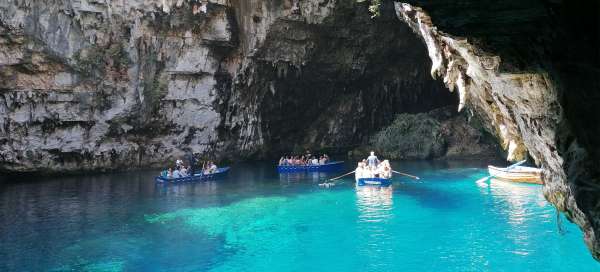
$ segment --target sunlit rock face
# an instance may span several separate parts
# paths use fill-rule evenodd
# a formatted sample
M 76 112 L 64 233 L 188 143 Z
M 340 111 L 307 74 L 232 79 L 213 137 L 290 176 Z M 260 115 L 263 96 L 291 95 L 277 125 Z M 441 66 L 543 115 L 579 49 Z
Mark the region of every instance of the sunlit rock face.
M 434 77 L 441 78 L 450 89 L 458 91 L 460 99 L 459 107 L 478 115 L 491 133 L 497 136 L 501 144 L 508 152 L 508 160 L 520 160 L 528 154 L 544 169 L 545 197 L 584 229 L 586 243 L 596 258 L 600 258 L 600 242 L 596 237 L 600 230 L 600 126 L 600 53 L 598 45 L 599 27 L 597 20 L 599 15 L 598 1 L 504 1 L 492 4 L 476 1 L 437 1 L 417 0 L 395 3 L 398 18 L 409 25 L 425 44 L 432 62 L 431 72 Z
M 442 83 L 429 77 L 430 60 L 420 41 L 406 25 L 399 24 L 391 4 L 381 18 L 371 21 L 366 5 L 350 0 L 271 1 L 261 0 L 236 1 L 132 0 L 125 1 L 69 0 L 55 1 L 9 0 L 0 2 L 0 170 L 56 172 L 136 168 L 162 165 L 187 152 L 198 153 L 205 157 L 237 159 L 247 157 L 265 157 L 303 147 L 344 149 L 359 143 L 373 130 L 390 122 L 395 113 L 425 111 L 456 102 L 454 96 L 446 91 Z

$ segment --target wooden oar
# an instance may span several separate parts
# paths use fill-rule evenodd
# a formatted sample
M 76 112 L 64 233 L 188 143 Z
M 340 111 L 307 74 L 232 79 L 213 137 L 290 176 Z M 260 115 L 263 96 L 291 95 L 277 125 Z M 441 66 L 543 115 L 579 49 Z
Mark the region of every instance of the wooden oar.
M 402 175 L 413 178 L 414 179 L 420 180 L 418 179 L 421 179 L 417 176 L 415 176 L 404 173 L 392 170 L 392 172 Z
M 508 170 L 522 164 L 526 162 L 526 160 L 521 160 L 523 161 L 520 161 L 507 167 L 506 169 Z M 493 177 L 493 175 L 489 175 L 476 181 L 477 183 L 482 182 L 488 179 Z
M 318 186 L 322 187 L 328 187 L 326 188 L 336 185 L 335 183 L 331 182 L 326 182 L 318 184 L 320 185 Z M 356 172 L 354 171 L 356 170 L 352 171 L 343 175 L 339 176 L 338 177 L 327 180 L 328 181 L 333 181 L 341 178 L 351 174 Z
M 341 176 L 330 179 L 328 180 L 331 181 L 336 180 L 351 174 L 354 173 L 355 173 L 356 170 L 355 170 L 353 171 L 352 171 L 343 175 L 341 175 Z

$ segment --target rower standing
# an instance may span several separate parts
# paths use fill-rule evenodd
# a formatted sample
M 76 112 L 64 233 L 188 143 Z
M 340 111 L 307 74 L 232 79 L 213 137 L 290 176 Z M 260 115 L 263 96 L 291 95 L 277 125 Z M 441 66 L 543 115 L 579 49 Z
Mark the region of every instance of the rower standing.
M 367 159 L 368 166 L 372 169 L 374 169 L 378 166 L 379 162 L 377 155 L 376 157 L 374 151 L 372 151 L 371 150 L 370 155 Z

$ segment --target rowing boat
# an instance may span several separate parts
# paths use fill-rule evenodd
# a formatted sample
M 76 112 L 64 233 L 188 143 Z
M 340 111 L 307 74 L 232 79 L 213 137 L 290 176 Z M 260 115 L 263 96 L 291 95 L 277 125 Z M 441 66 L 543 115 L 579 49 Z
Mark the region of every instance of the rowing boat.
M 304 165 L 281 165 L 277 166 L 278 173 L 291 172 L 300 172 L 304 171 L 315 172 L 330 172 L 341 171 L 343 168 L 343 161 L 335 161 L 337 162 L 332 162 L 324 164 L 312 165 L 314 164 Z
M 173 183 L 182 182 L 186 182 L 203 181 L 217 179 L 225 177 L 230 169 L 230 167 L 225 167 L 221 168 L 217 168 L 214 173 L 199 173 L 192 176 L 183 177 L 177 178 L 169 178 L 165 176 L 158 176 L 155 178 L 156 182 L 166 183 L 169 182 Z
M 538 168 L 522 166 L 516 166 L 509 169 L 496 167 L 489 165 L 488 169 L 490 176 L 499 179 L 511 181 L 516 182 L 530 183 L 539 184 L 544 184 L 541 178 L 542 170 Z
M 376 186 L 387 186 L 391 185 L 391 178 L 386 178 L 375 177 L 371 178 L 357 178 L 355 183 L 359 186 L 375 185 Z

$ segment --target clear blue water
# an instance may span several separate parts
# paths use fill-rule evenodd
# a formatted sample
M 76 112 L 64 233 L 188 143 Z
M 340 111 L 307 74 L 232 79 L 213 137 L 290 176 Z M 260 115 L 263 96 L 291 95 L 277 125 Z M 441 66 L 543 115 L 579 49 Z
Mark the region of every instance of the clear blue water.
M 152 178 L 155 171 L 62 178 L 6 178 L 0 187 L 0 271 L 401 271 L 600 271 L 600 264 L 591 257 L 584 244 L 581 231 L 563 218 L 564 234 L 559 233 L 554 209 L 544 199 L 539 186 L 514 184 L 497 181 L 479 184 L 474 181 L 487 174 L 481 165 L 470 163 L 398 163 L 395 168 L 422 176 L 420 183 L 400 178 L 388 189 L 369 188 L 357 189 L 350 180 L 328 190 L 316 186 L 326 175 L 310 174 L 278 175 L 272 166 L 258 163 L 236 165 L 227 179 L 215 182 L 173 185 L 156 185 Z

